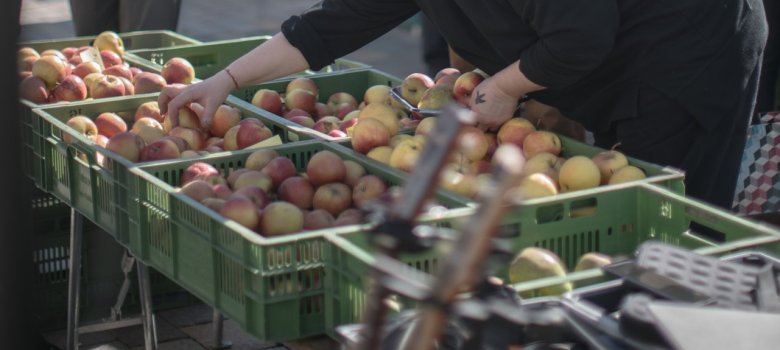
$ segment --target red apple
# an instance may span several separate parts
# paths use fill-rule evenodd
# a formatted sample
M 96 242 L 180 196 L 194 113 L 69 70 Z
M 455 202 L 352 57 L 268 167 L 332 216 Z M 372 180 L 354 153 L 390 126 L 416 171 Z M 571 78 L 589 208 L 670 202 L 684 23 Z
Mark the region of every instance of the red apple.
M 282 101 L 281 97 L 277 91 L 266 89 L 259 89 L 253 96 L 251 100 L 251 104 L 257 107 L 277 115 L 282 115 Z
M 100 50 L 100 54 L 104 67 L 107 68 L 118 65 L 122 65 L 123 63 L 121 56 L 115 52 L 108 50 Z
M 185 184 L 177 191 L 193 199 L 198 202 L 201 202 L 206 199 L 215 197 L 215 193 L 213 192 L 212 185 L 205 181 L 201 180 L 195 180 Z
M 434 75 L 433 79 L 435 83 L 439 83 L 442 78 L 454 76 L 456 80 L 461 74 L 460 70 L 451 67 L 447 67 L 440 70 Z
M 32 71 L 32 68 L 34 64 L 38 59 L 40 57 L 32 56 L 27 56 L 21 60 L 17 68 L 19 72 L 20 71 Z
M 379 121 L 375 119 L 368 118 L 360 121 L 359 123 L 355 125 L 351 140 L 352 147 L 356 151 L 365 154 L 375 147 L 387 145 L 389 142 L 390 134 L 385 126 Z
M 139 74 L 143 72 L 140 68 L 136 67 L 131 67 L 129 68 L 134 78 Z
M 257 209 L 252 200 L 241 194 L 237 194 L 233 193 L 226 201 L 220 211 L 220 214 L 229 219 L 233 220 L 246 227 L 253 230 L 258 226 L 260 219 L 258 215 Z
M 65 79 L 70 73 L 67 62 L 59 57 L 52 55 L 45 55 L 47 56 L 42 56 L 33 64 L 32 71 L 33 76 L 40 78 L 45 82 L 48 89 L 52 89 L 59 83 Z
M 72 74 L 76 75 L 83 79 L 90 73 L 96 73 L 101 72 L 100 66 L 97 62 L 91 61 L 83 62 L 77 65 L 75 69 L 73 69 Z
M 297 89 L 291 91 L 286 94 L 285 99 L 285 104 L 289 111 L 296 108 L 301 109 L 311 114 L 316 113 L 315 103 L 316 105 L 316 95 L 311 92 L 307 90 L 301 89 Z
M 511 143 L 522 148 L 523 142 L 527 135 L 536 130 L 535 126 L 527 119 L 519 117 L 510 119 L 501 126 L 497 134 L 498 144 Z
M 214 114 L 210 129 L 211 135 L 218 137 L 224 137 L 228 130 L 239 123 L 241 119 L 241 113 L 239 109 L 234 107 L 223 104 L 218 107 Z
M 179 57 L 175 57 L 168 60 L 161 69 L 161 74 L 168 84 L 178 83 L 187 84 L 191 84 L 195 76 L 194 69 L 190 62 L 183 58 Z
M 108 141 L 105 148 L 119 155 L 132 162 L 137 162 L 140 160 L 140 156 L 145 144 L 142 138 L 134 133 L 128 132 L 122 132 L 113 135 Z
M 561 151 L 561 139 L 555 134 L 548 131 L 533 131 L 524 138 L 522 150 L 525 157 L 529 159 L 535 155 L 541 153 L 550 153 L 555 155 L 559 155 Z
M 357 209 L 353 208 L 349 208 L 342 212 L 336 219 L 333 223 L 334 227 L 338 226 L 355 225 L 360 224 L 363 218 L 363 214 Z
M 462 74 L 457 79 L 454 84 L 452 93 L 455 100 L 463 106 L 469 107 L 471 103 L 471 94 L 475 89 L 486 77 L 475 71 L 471 71 Z
M 98 134 L 98 130 L 96 125 L 92 120 L 85 116 L 74 116 L 67 121 L 66 125 L 73 129 L 77 133 L 88 139 L 90 141 L 94 142 L 96 137 Z M 62 135 L 63 142 L 67 144 L 71 144 L 73 140 L 68 132 L 63 132 Z
M 408 102 L 414 106 L 417 106 L 423 95 L 426 91 L 432 87 L 436 83 L 428 76 L 421 73 L 412 73 L 405 78 L 402 82 L 401 89 L 401 96 Z
M 378 198 L 387 190 L 387 186 L 384 180 L 377 176 L 373 175 L 365 175 L 358 180 L 353 189 L 352 196 L 353 203 L 357 206 L 360 207 L 369 202 Z
M 303 116 L 295 116 L 287 119 L 289 120 L 300 125 L 304 127 L 310 128 L 314 127 L 316 122 L 311 117 Z
M 335 216 L 337 216 L 352 205 L 352 191 L 346 184 L 340 183 L 328 183 L 318 187 L 313 198 L 313 205 L 314 209 L 323 209 Z
M 157 92 L 161 91 L 167 84 L 166 80 L 160 75 L 156 73 L 148 72 L 141 72 L 133 77 L 132 81 L 135 89 L 134 89 L 136 94 L 141 94 Z
M 325 210 L 321 209 L 315 209 L 304 214 L 304 221 L 303 230 L 315 230 L 324 229 L 332 227 L 335 220 L 332 214 Z
M 264 126 L 259 126 L 255 124 L 248 123 L 240 126 L 236 135 L 236 139 L 237 145 L 239 149 L 243 149 L 265 140 L 273 136 L 271 130 Z
M 121 117 L 115 113 L 109 112 L 104 112 L 99 115 L 95 120 L 95 124 L 98 128 L 99 134 L 104 135 L 109 138 L 119 133 L 123 133 L 127 131 L 127 125 Z
M 254 204 L 256 208 L 260 209 L 264 209 L 271 201 L 268 196 L 266 192 L 262 188 L 254 186 L 245 186 L 235 191 L 236 195 L 237 194 L 243 195 L 250 199 Z
M 318 96 L 318 88 L 315 82 L 311 78 L 305 77 L 297 77 L 288 83 L 286 87 L 286 93 L 288 94 L 296 89 L 302 89 L 311 92 L 314 96 Z
M 21 98 L 26 99 L 34 103 L 39 104 L 43 104 L 48 102 L 49 92 L 45 82 L 41 79 L 34 76 L 30 76 L 21 81 L 19 89 L 19 94 Z
M 199 130 L 194 129 L 185 127 L 174 127 L 169 133 L 169 135 L 174 136 L 180 137 L 186 141 L 190 149 L 195 150 L 201 150 L 205 148 L 205 144 L 206 136 Z
M 296 108 L 289 110 L 282 115 L 286 119 L 291 119 L 298 116 L 303 116 L 308 117 L 314 119 L 311 113 L 308 112 L 298 108 Z
M 106 75 L 111 75 L 119 77 L 123 77 L 129 80 L 133 79 L 132 73 L 128 67 L 120 64 L 121 65 L 114 65 L 107 68 L 102 71 Z
M 288 158 L 279 156 L 275 158 L 268 162 L 268 163 L 261 171 L 267 175 L 272 179 L 273 188 L 277 188 L 287 178 L 297 175 L 297 171 L 294 163 Z
M 355 97 L 350 94 L 346 92 L 336 92 L 329 97 L 326 103 L 330 109 L 334 114 L 341 108 L 348 110 L 344 115 L 350 111 L 354 110 L 358 108 L 358 102 Z M 342 104 L 346 104 L 343 108 Z
M 160 109 L 157 101 L 150 101 L 144 103 L 137 108 L 134 117 L 135 122 L 140 119 L 145 117 L 153 119 L 161 123 L 165 121 L 164 120 L 160 112 Z
M 134 87 L 131 81 L 128 79 L 124 77 L 118 77 L 119 80 L 124 84 L 125 88 L 125 95 L 133 95 L 134 93 Z
M 336 129 L 334 129 L 327 133 L 327 135 L 332 137 L 339 138 L 345 138 L 349 136 L 343 131 Z
M 170 140 L 159 139 L 147 144 L 142 151 L 140 159 L 142 162 L 151 161 L 171 159 L 175 159 L 180 157 L 180 153 L 178 147 L 174 142 Z
M 458 149 L 465 157 L 468 161 L 476 161 L 484 158 L 488 151 L 489 146 L 489 142 L 485 136 L 485 133 L 479 128 L 472 126 L 464 126 L 457 141 Z
M 359 118 L 352 118 L 342 122 L 339 129 L 344 132 L 347 136 L 351 137 L 354 130 L 354 126 L 359 122 Z
M 261 149 L 253 152 L 249 155 L 244 163 L 245 168 L 259 171 L 263 169 L 272 159 L 279 157 L 279 155 L 276 151 L 268 149 Z
M 333 114 L 329 107 L 325 103 L 317 102 L 315 104 L 315 111 L 314 115 L 315 119 L 318 119 L 325 116 L 333 115 Z
M 219 183 L 221 184 L 215 184 L 212 188 L 214 192 L 216 197 L 222 199 L 227 199 L 233 193 L 229 186 L 226 184 Z
M 101 98 L 120 96 L 125 95 L 125 86 L 123 82 L 118 78 L 114 76 L 104 76 L 104 77 L 96 81 L 92 87 L 90 91 L 90 96 L 96 99 Z
M 201 205 L 202 204 L 208 208 L 218 213 L 220 212 L 226 201 L 227 200 L 222 198 L 218 197 L 216 198 L 207 198 L 201 201 Z
M 336 154 L 328 150 L 323 150 L 313 155 L 307 165 L 306 172 L 308 175 L 310 183 L 316 187 L 333 182 L 343 182 L 346 176 L 346 167 L 342 159 Z
M 144 140 L 147 145 L 167 135 L 166 134 L 161 124 L 155 120 L 151 118 L 144 117 L 137 120 L 133 125 L 131 131 L 140 136 Z
M 302 209 L 307 209 L 311 208 L 314 194 L 314 188 L 308 180 L 299 176 L 294 176 L 286 179 L 281 183 L 278 189 L 278 198 L 291 203 Z

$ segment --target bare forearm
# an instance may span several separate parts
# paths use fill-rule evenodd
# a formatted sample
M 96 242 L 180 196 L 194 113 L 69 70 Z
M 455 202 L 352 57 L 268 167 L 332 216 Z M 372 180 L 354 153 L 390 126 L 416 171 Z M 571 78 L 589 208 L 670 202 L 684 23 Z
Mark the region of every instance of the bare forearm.
M 307 61 L 298 49 L 291 45 L 282 33 L 278 33 L 269 40 L 232 62 L 227 68 L 233 76 L 240 87 L 249 86 L 285 76 L 302 71 L 309 68 Z

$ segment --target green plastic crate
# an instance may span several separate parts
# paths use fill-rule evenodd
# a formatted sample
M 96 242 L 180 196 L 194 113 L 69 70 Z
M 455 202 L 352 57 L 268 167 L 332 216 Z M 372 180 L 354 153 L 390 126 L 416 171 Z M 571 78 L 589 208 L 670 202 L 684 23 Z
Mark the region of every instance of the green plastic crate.
M 582 254 L 595 250 L 610 255 L 630 255 L 643 242 L 653 239 L 707 253 L 725 252 L 760 245 L 771 254 L 780 254 L 780 232 L 770 226 L 754 223 L 648 182 L 619 184 L 608 190 L 588 190 L 561 195 L 545 201 L 539 199 L 527 201 L 523 207 L 516 207 L 503 217 L 503 238 L 496 239 L 515 252 L 531 246 L 546 248 L 559 255 L 570 271 Z M 339 235 L 328 234 L 325 259 L 326 293 L 326 328 L 332 337 L 336 326 L 359 322 L 366 300 L 366 285 L 374 259 L 368 232 Z M 421 253 L 401 255 L 400 260 L 412 269 L 431 274 L 438 272 L 438 264 L 444 257 L 433 250 Z M 434 226 L 451 227 L 461 223 L 475 212 L 475 208 L 453 209 L 437 218 L 422 218 L 421 223 Z M 724 241 L 715 241 L 688 231 L 691 221 L 716 229 L 725 235 Z M 576 280 L 573 273 L 569 279 L 553 278 L 514 285 L 519 290 L 531 290 L 569 280 Z M 573 218 L 570 213 L 584 206 L 596 206 L 596 211 L 591 215 Z M 601 275 L 596 269 L 576 273 L 582 277 L 596 277 Z M 506 278 L 506 269 L 498 271 L 497 277 Z M 412 303 L 405 303 L 405 307 L 413 307 Z M 563 214 L 550 216 L 550 212 Z
M 34 179 L 44 190 L 53 194 L 110 233 L 121 243 L 126 244 L 128 237 L 128 213 L 121 211 L 121 207 L 114 204 L 126 200 L 126 191 L 129 174 L 127 169 L 134 164 L 111 152 L 94 144 L 77 133 L 65 124 L 70 117 L 77 115 L 85 115 L 94 119 L 102 112 L 133 113 L 143 103 L 157 100 L 158 92 L 140 95 L 110 98 L 35 109 L 33 115 L 36 124 L 40 127 L 26 146 L 35 150 L 33 162 L 40 166 L 42 178 Z M 291 133 L 283 121 L 274 121 L 234 103 L 235 99 L 228 99 L 225 103 L 240 109 L 244 118 L 255 118 L 260 120 L 286 143 Z M 62 132 L 68 132 L 76 141 L 67 146 L 62 140 Z M 105 155 L 106 162 L 102 165 L 97 162 L 95 155 L 98 150 Z
M 294 339 L 324 333 L 324 300 L 322 256 L 325 242 L 322 238 L 323 232 L 353 232 L 359 230 L 360 225 L 348 226 L 271 238 L 265 238 L 207 208 L 174 190 L 183 171 L 191 162 L 171 161 L 140 166 L 131 170 L 136 176 L 132 192 L 138 194 L 127 204 L 137 208 L 136 236 L 131 237 L 130 246 L 134 255 L 172 279 L 200 298 L 243 326 L 247 331 L 260 339 L 278 341 Z M 292 159 L 299 171 L 303 171 L 312 155 L 321 150 L 330 150 L 344 158 L 362 162 L 353 151 L 338 145 L 320 140 L 310 140 L 271 148 L 281 155 Z M 238 151 L 224 155 L 214 155 L 201 159 L 227 174 L 230 169 L 240 168 L 251 151 Z M 400 184 L 404 176 L 394 169 L 364 165 L 367 172 L 381 177 L 391 184 Z M 439 192 L 438 203 L 448 207 L 456 207 L 464 205 Z
M 165 62 L 174 57 L 180 57 L 189 61 L 193 65 L 197 79 L 207 79 L 226 67 L 232 62 L 271 38 L 271 36 L 265 35 L 245 38 L 215 41 L 173 47 L 147 48 L 129 51 L 127 57 L 128 61 L 154 71 L 160 71 Z M 337 59 L 333 64 L 329 65 L 318 71 L 306 70 L 297 75 L 307 75 L 370 67 L 362 63 L 345 59 Z
M 365 90 L 374 85 L 381 85 L 394 86 L 402 83 L 401 79 L 376 69 L 351 70 L 329 74 L 315 75 L 309 77 L 317 84 L 319 91 L 318 101 L 324 103 L 334 92 L 346 92 L 354 96 L 358 101 L 362 101 Z M 295 77 L 290 77 L 245 88 L 234 91 L 232 95 L 246 102 L 251 107 L 266 114 L 275 115 L 250 104 L 255 93 L 261 89 L 270 89 L 284 94 L 287 84 Z M 291 122 L 295 131 L 308 139 L 314 138 L 346 143 L 350 138 L 336 138 Z
M 70 103 L 65 102 L 46 104 L 37 104 L 25 99 L 20 99 L 20 123 L 22 139 L 24 144 L 23 151 L 24 162 L 23 167 L 25 174 L 34 179 L 43 179 L 41 164 L 31 161 L 43 155 L 37 154 L 41 149 L 40 145 L 37 147 L 33 146 L 33 133 L 41 127 L 32 115 L 32 109 L 42 107 L 53 106 Z M 127 56 L 127 50 L 178 46 L 196 44 L 201 42 L 169 30 L 151 30 L 149 31 L 137 31 L 118 34 L 123 40 Z M 55 49 L 60 50 L 67 47 L 76 47 L 91 45 L 96 36 L 85 36 L 80 37 L 61 39 L 27 41 L 18 43 L 18 47 L 31 47 L 39 52 L 49 49 Z M 42 189 L 43 184 L 36 180 L 36 185 Z M 140 65 L 131 65 L 144 69 Z

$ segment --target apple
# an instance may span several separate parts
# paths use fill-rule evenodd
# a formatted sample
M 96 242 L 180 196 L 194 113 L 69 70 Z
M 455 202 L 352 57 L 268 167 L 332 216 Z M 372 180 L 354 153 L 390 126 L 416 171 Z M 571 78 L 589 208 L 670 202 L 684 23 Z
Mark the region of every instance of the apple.
M 486 132 L 485 131 L 484 136 L 488 144 L 488 149 L 485 156 L 485 159 L 488 160 L 492 159 L 493 155 L 498 147 L 498 143 L 497 134 L 495 133 L 490 132 Z
M 555 134 L 548 131 L 533 131 L 524 138 L 522 150 L 526 158 L 530 158 L 539 153 L 550 153 L 555 155 L 559 155 L 561 151 L 561 139 Z
M 225 202 L 220 211 L 220 214 L 228 219 L 235 221 L 243 226 L 253 230 L 258 227 L 260 220 L 257 209 L 252 200 L 244 195 L 233 193 Z
M 237 136 L 238 132 L 241 127 L 240 124 L 230 128 L 225 134 L 223 140 L 224 138 L 224 149 L 228 151 L 237 150 L 239 149 L 237 141 Z
M 203 180 L 194 180 L 185 184 L 177 191 L 199 202 L 201 202 L 207 198 L 212 198 L 216 197 L 211 184 Z
M 91 61 L 83 62 L 77 65 L 75 69 L 72 70 L 72 74 L 76 75 L 81 78 L 84 79 L 88 74 L 101 72 L 101 67 L 97 62 Z
M 130 132 L 120 132 L 109 138 L 105 146 L 105 148 L 119 155 L 132 162 L 138 162 L 142 151 L 145 146 L 143 139 L 139 136 Z
M 199 157 L 200 155 L 197 151 L 188 149 L 180 152 L 180 158 L 186 158 Z
M 42 51 L 40 54 L 41 57 L 48 56 L 55 56 L 65 61 L 67 60 L 67 58 L 60 50 L 54 49 L 49 49 Z
M 289 92 L 285 95 L 285 105 L 289 111 L 296 108 L 301 109 L 311 114 L 316 113 L 315 103 L 316 105 L 316 95 L 308 90 L 300 89 L 296 89 Z
M 469 198 L 473 198 L 477 193 L 478 187 L 477 176 L 473 174 L 465 174 L 456 170 L 451 167 L 445 167 L 442 171 L 439 184 L 444 188 Z
M 402 80 L 401 91 L 401 96 L 413 106 L 417 106 L 423 95 L 426 91 L 432 87 L 435 83 L 430 77 L 422 73 L 412 73 Z
M 352 191 L 346 184 L 335 182 L 319 186 L 315 192 L 312 202 L 314 209 L 323 209 L 335 216 L 337 216 L 352 205 Z
M 346 174 L 346 168 L 342 159 L 336 154 L 328 150 L 323 150 L 313 155 L 307 165 L 306 172 L 308 175 L 310 183 L 315 187 L 332 182 L 340 182 L 344 181 Z
M 261 171 L 272 179 L 273 189 L 277 188 L 287 178 L 297 175 L 297 171 L 294 163 L 290 159 L 280 156 L 269 161 Z
M 456 68 L 448 67 L 446 67 L 441 69 L 434 75 L 433 79 L 436 84 L 443 78 L 447 77 L 451 77 L 454 76 L 456 80 L 462 74 L 460 70 Z
M 286 119 L 291 119 L 298 116 L 303 116 L 308 117 L 314 119 L 312 114 L 299 108 L 296 108 L 289 110 L 282 115 Z
M 485 158 L 489 148 L 489 144 L 484 132 L 478 128 L 473 126 L 464 126 L 458 138 L 458 148 L 469 161 L 476 161 Z
M 316 124 L 315 120 L 310 117 L 306 116 L 294 116 L 290 118 L 287 119 L 292 122 L 296 123 L 304 127 L 310 128 L 314 128 L 315 124 Z
M 474 71 L 470 71 L 462 74 L 457 79 L 454 84 L 452 93 L 456 101 L 465 107 L 471 107 L 471 96 L 476 87 L 483 81 L 485 80 L 485 76 Z
M 249 171 L 251 171 L 251 169 L 244 168 L 240 168 L 240 169 L 231 170 L 226 180 L 228 184 L 231 188 L 235 188 L 235 184 L 238 178 L 243 174 Z
M 161 113 L 160 114 L 160 109 L 157 101 L 150 101 L 144 103 L 137 108 L 134 115 L 134 120 L 136 121 L 144 117 L 153 119 L 161 123 L 165 122 Z
M 102 98 L 120 96 L 124 96 L 126 91 L 124 83 L 118 78 L 114 76 L 106 75 L 100 79 L 95 82 L 91 89 L 89 93 L 94 99 Z
M 143 72 L 140 68 L 136 67 L 131 67 L 129 68 L 134 78 L 138 75 Z
M 525 176 L 537 173 L 541 173 L 546 175 L 557 183 L 559 170 L 563 163 L 559 157 L 551 153 L 541 152 L 527 159 L 522 171 Z
M 303 229 L 304 217 L 303 212 L 299 208 L 292 204 L 284 201 L 278 201 L 269 204 L 263 211 L 260 230 L 261 233 L 266 236 L 275 236 L 299 232 Z
M 310 181 L 300 176 L 294 176 L 286 179 L 281 183 L 277 191 L 279 199 L 292 203 L 301 209 L 307 209 L 311 208 L 314 194 L 314 187 Z
M 219 137 L 224 137 L 225 134 L 229 129 L 238 124 L 241 119 L 241 113 L 239 109 L 228 105 L 222 104 L 217 109 L 214 114 L 210 129 L 211 135 Z
M 304 219 L 303 230 L 315 230 L 324 229 L 332 227 L 335 220 L 332 214 L 325 210 L 321 209 L 315 209 L 304 214 Z
M 383 179 L 375 175 L 365 175 L 358 180 L 352 191 L 352 201 L 356 206 L 361 207 L 365 204 L 378 198 L 387 190 L 387 186 Z
M 360 153 L 365 154 L 375 147 L 388 145 L 391 135 L 383 123 L 378 120 L 372 118 L 368 118 L 355 125 L 351 140 L 351 144 L 354 150 Z
M 259 126 L 256 124 L 247 123 L 240 126 L 236 135 L 236 142 L 239 149 L 243 149 L 250 146 L 263 141 L 273 136 L 271 130 L 264 126 Z
M 104 112 L 97 116 L 94 122 L 98 129 L 99 134 L 103 135 L 109 138 L 119 133 L 123 133 L 127 131 L 127 125 L 121 117 L 115 113 L 109 112 Z
M 422 152 L 424 145 L 420 138 L 411 138 L 401 142 L 393 150 L 388 164 L 392 167 L 403 171 L 410 172 L 414 169 L 416 163 Z
M 408 134 L 397 134 L 390 139 L 389 144 L 390 147 L 393 148 L 397 147 L 402 141 L 413 138 L 414 137 Z
M 217 197 L 219 198 L 207 198 L 201 201 L 201 205 L 202 204 L 206 207 L 218 213 L 220 212 L 226 202 L 226 199 Z
M 109 50 L 100 50 L 100 56 L 103 63 L 104 68 L 108 68 L 113 66 L 122 65 L 123 63 L 121 56 L 114 52 Z
M 351 160 L 344 160 L 343 163 L 346 169 L 344 181 L 349 186 L 354 188 L 358 181 L 362 176 L 366 174 L 366 170 L 363 166 L 356 162 Z
M 432 132 L 436 122 L 436 117 L 428 117 L 421 119 L 415 130 L 415 135 L 423 135 L 423 136 L 427 135 Z
M 182 127 L 174 127 L 169 133 L 169 135 L 179 137 L 185 140 L 190 149 L 197 151 L 205 148 L 206 135 L 202 131 L 190 128 Z
M 272 178 L 268 175 L 260 171 L 252 170 L 240 173 L 235 179 L 232 186 L 235 191 L 244 187 L 257 187 L 267 192 L 271 191 L 273 187 L 273 182 Z
M 162 125 L 156 120 L 148 117 L 144 117 L 135 121 L 131 130 L 134 133 L 140 136 L 144 141 L 147 145 L 167 135 L 164 130 Z
M 380 84 L 378 85 L 374 85 L 365 90 L 363 98 L 363 102 L 366 104 L 375 103 L 373 102 L 382 103 L 386 103 L 389 97 L 391 99 L 390 93 L 391 89 L 389 86 Z
M 17 67 L 22 65 L 22 63 L 26 58 L 31 57 L 36 58 L 36 59 L 40 57 L 40 55 L 34 48 L 28 47 L 22 47 L 17 50 Z
M 246 196 L 248 198 L 252 201 L 256 208 L 261 209 L 265 208 L 271 201 L 268 196 L 267 192 L 262 189 L 262 188 L 254 186 L 245 186 L 235 191 L 234 193 Z
M 397 134 L 399 129 L 399 121 L 394 110 L 390 106 L 383 104 L 369 104 L 360 113 L 358 117 L 361 121 L 368 119 L 375 119 L 381 122 L 385 126 L 391 137 Z
M 534 173 L 523 177 L 522 177 L 517 186 L 510 191 L 510 195 L 522 199 L 532 199 L 556 195 L 558 192 L 556 182 L 547 175 L 543 173 Z
M 202 126 L 201 121 L 199 117 L 191 107 L 184 106 L 179 109 L 178 114 L 178 124 L 175 126 L 173 122 L 167 113 L 164 117 L 163 124 L 164 130 L 169 132 L 175 127 L 182 127 L 194 129 L 198 130 L 202 132 L 207 132 L 208 130 Z
M 631 181 L 640 180 L 646 178 L 647 176 L 643 170 L 635 166 L 631 165 L 627 165 L 617 170 L 609 179 L 608 183 L 609 185 L 627 182 Z
M 219 137 L 211 136 L 213 137 L 209 137 L 206 141 L 206 147 L 215 146 L 221 148 L 223 147 L 224 143 L 224 142 L 223 138 Z
M 165 79 L 160 74 L 149 72 L 142 72 L 132 77 L 134 78 L 132 80 L 134 86 L 135 94 L 143 94 L 147 93 L 160 92 L 164 87 L 168 85 Z
M 346 106 L 352 107 L 348 110 L 354 110 L 358 108 L 358 102 L 355 97 L 350 94 L 346 92 L 335 92 L 328 97 L 326 104 L 334 113 L 339 109 L 342 104 L 346 103 Z
M 98 81 L 103 79 L 106 76 L 101 72 L 96 72 L 94 73 L 90 73 L 86 75 L 83 79 L 87 87 L 88 93 L 88 94 L 91 98 L 91 92 Z
M 525 137 L 532 132 L 536 130 L 535 126 L 527 119 L 520 117 L 516 117 L 510 119 L 500 126 L 497 136 L 498 144 L 510 143 L 522 148 Z
M 618 151 L 614 151 L 614 146 L 612 150 L 604 151 L 592 156 L 591 158 L 598 167 L 601 174 L 601 184 L 603 185 L 609 183 L 610 177 L 620 169 L 628 165 L 628 159 L 624 154 Z
M 263 169 L 272 159 L 279 157 L 279 155 L 276 151 L 268 149 L 262 149 L 253 152 L 249 155 L 244 163 L 244 167 L 248 169 L 258 170 L 259 171 Z
M 440 109 L 450 102 L 454 101 L 453 92 L 452 87 L 447 85 L 436 85 L 425 91 L 416 107 L 422 109 Z
M 17 70 L 21 72 L 27 71 L 31 72 L 35 62 L 37 61 L 39 57 L 32 56 L 28 56 L 28 57 L 23 58 L 19 63 Z
M 118 55 L 123 57 L 125 50 L 122 38 L 118 36 L 115 32 L 111 31 L 103 31 L 96 37 L 92 45 L 96 48 L 101 51 L 105 50 L 109 50 L 116 53 Z
M 315 82 L 311 78 L 305 77 L 297 77 L 292 80 L 287 84 L 286 89 L 286 94 L 289 95 L 289 93 L 297 89 L 302 89 L 310 92 L 316 97 L 318 94 L 318 88 Z
M 358 110 L 354 110 L 348 113 L 342 118 L 342 122 L 346 122 L 354 119 L 358 119 L 359 115 L 361 110 L 359 108 Z
M 124 84 L 125 88 L 125 95 L 133 95 L 134 93 L 134 87 L 131 81 L 128 79 L 124 77 L 118 77 L 119 80 Z
M 164 139 L 159 139 L 149 143 L 148 142 L 142 151 L 141 154 L 140 160 L 145 162 L 150 161 L 173 159 L 179 158 L 181 154 L 177 145 L 173 141 Z
M 367 157 L 388 165 L 390 164 L 390 159 L 394 148 L 387 146 L 379 146 L 369 151 L 366 155 Z
M 129 67 L 119 64 L 121 65 L 117 65 L 111 66 L 103 70 L 104 75 L 111 75 L 119 77 L 123 77 L 131 81 L 133 78 L 132 72 L 130 71 Z
M 361 224 L 363 218 L 363 214 L 358 209 L 350 208 L 345 210 L 340 214 L 338 216 L 334 222 L 333 221 L 333 226 L 337 226 L 356 225 Z
M 56 85 L 62 81 L 70 74 L 67 61 L 53 55 L 45 55 L 47 56 L 42 56 L 33 64 L 32 71 L 33 76 L 37 77 L 44 81 L 48 89 L 53 89 Z
M 336 129 L 334 129 L 327 133 L 327 135 L 336 138 L 345 138 L 349 136 L 343 131 Z
M 359 122 L 359 118 L 352 118 L 341 122 L 339 129 L 340 130 L 344 132 L 347 136 L 347 137 L 351 137 L 354 132 L 354 126 Z
M 325 116 L 332 115 L 334 114 L 327 104 L 320 102 L 316 102 L 315 105 L 315 111 L 312 116 L 315 116 L 315 120 Z
M 97 135 L 98 135 L 98 131 L 97 127 L 93 121 L 87 117 L 79 115 L 81 116 L 75 116 L 69 119 L 66 123 L 67 126 L 73 129 L 77 133 L 85 137 L 90 141 L 94 142 Z M 71 136 L 68 132 L 62 132 L 62 138 L 64 143 L 68 144 L 72 143 L 73 140 Z
M 220 184 L 214 184 L 212 188 L 217 198 L 224 199 L 226 200 L 233 192 L 227 184 L 223 183 L 218 183 Z
M 188 142 L 183 138 L 179 136 L 169 135 L 167 135 L 161 138 L 162 139 L 170 140 L 172 141 L 176 144 L 179 149 L 180 152 L 191 151 L 196 153 L 197 155 L 197 150 L 191 149 L 190 148 Z
M 561 192 L 568 192 L 597 187 L 601 181 L 601 173 L 597 165 L 589 158 L 579 155 L 567 159 L 562 165 L 559 171 L 558 180 Z
M 248 124 L 253 124 L 259 126 L 264 126 L 264 124 L 259 119 L 252 117 L 247 117 L 249 118 L 242 119 L 238 124 L 242 126 Z
M 168 84 L 178 83 L 185 84 L 191 84 L 195 77 L 194 69 L 190 62 L 183 58 L 179 57 L 173 57 L 166 62 L 161 69 L 161 74 Z
M 257 107 L 277 115 L 282 115 L 282 106 L 283 102 L 281 97 L 277 91 L 266 89 L 261 89 L 255 92 L 251 100 L 251 104 Z
M 37 104 L 43 104 L 48 102 L 49 95 L 49 91 L 44 80 L 34 76 L 29 76 L 21 81 L 19 89 L 19 94 L 21 98 L 26 99 Z
M 326 134 L 333 130 L 339 130 L 341 122 L 338 118 L 331 116 L 325 116 L 316 121 L 316 123 L 312 127 L 313 130 Z

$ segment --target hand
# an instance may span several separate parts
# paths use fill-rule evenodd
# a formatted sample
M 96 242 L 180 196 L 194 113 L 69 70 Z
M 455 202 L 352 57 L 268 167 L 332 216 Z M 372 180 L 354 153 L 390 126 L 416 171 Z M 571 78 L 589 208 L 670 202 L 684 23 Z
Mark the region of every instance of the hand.
M 477 122 L 476 126 L 484 131 L 498 129 L 501 125 L 512 117 L 518 106 L 518 98 L 510 95 L 502 90 L 495 82 L 495 78 L 492 77 L 485 80 L 476 87 L 471 96 L 471 110 L 475 112 Z
M 201 118 L 201 123 L 204 128 L 210 128 L 214 114 L 218 107 L 224 103 L 230 91 L 234 88 L 234 84 L 232 80 L 225 71 L 221 71 L 213 76 L 203 81 L 184 86 L 185 85 L 178 85 L 166 86 L 161 92 L 158 99 L 158 104 L 162 114 L 168 113 L 168 116 L 171 120 L 173 127 L 178 126 L 178 113 L 179 109 L 185 106 L 191 106 L 198 109 L 196 112 Z

